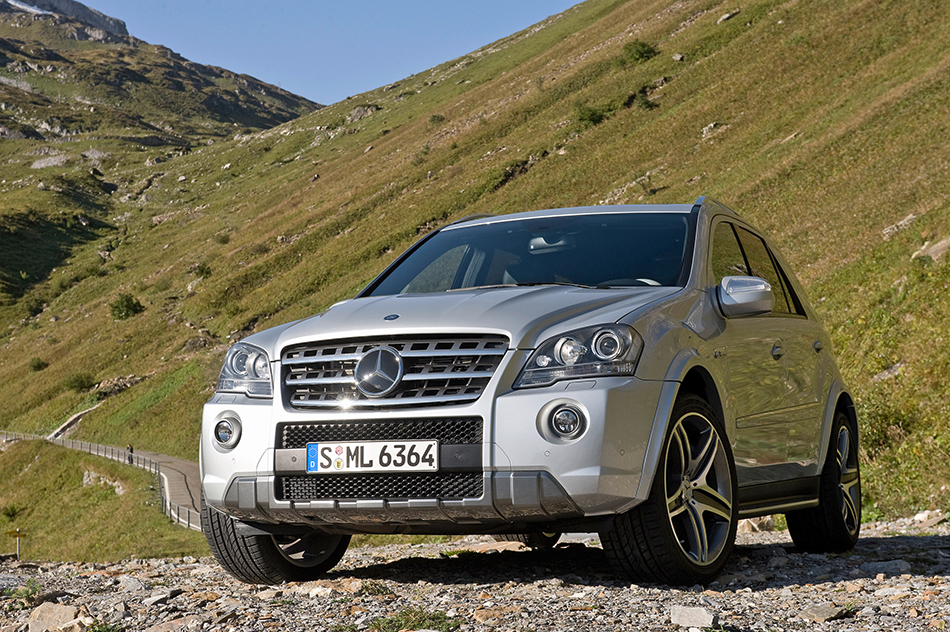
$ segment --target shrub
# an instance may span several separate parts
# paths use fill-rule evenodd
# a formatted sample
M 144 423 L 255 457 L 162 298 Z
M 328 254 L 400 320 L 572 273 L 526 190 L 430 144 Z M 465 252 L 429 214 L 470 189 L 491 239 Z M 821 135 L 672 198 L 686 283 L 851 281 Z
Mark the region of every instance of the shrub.
M 144 307 L 133 295 L 126 293 L 122 293 L 115 301 L 110 304 L 111 312 L 114 319 L 119 320 L 124 320 L 144 311 Z
M 216 233 L 213 238 L 216 243 L 223 245 L 228 244 L 230 240 L 230 235 L 227 233 Z
M 49 366 L 49 363 L 38 357 L 34 357 L 29 360 L 28 367 L 31 372 L 38 372 L 43 370 Z
M 84 392 L 89 390 L 97 383 L 91 374 L 84 372 L 74 374 L 65 380 L 64 384 L 67 388 L 76 392 Z
M 608 113 L 603 107 L 597 107 L 581 103 L 575 104 L 575 113 L 578 123 L 585 127 L 590 127 L 598 125 L 608 118 Z
M 438 114 L 432 114 L 429 119 L 429 125 L 434 127 L 439 125 L 445 121 L 445 116 Z
M 21 508 L 14 504 L 8 504 L 3 507 L 0 511 L 0 515 L 8 521 L 13 521 L 22 512 L 22 508 Z
M 192 272 L 200 278 L 207 278 L 211 276 L 212 270 L 208 264 L 204 263 L 199 263 L 192 268 Z
M 653 46 L 640 40 L 634 40 L 624 45 L 620 58 L 621 65 L 626 65 L 642 63 L 656 56 L 658 52 Z

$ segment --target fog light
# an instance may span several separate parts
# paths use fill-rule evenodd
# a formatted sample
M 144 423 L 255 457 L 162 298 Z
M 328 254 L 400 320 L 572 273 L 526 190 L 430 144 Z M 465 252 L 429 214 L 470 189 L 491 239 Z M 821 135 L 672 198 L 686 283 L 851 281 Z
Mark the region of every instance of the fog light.
M 229 418 L 223 418 L 217 422 L 213 431 L 215 440 L 222 446 L 228 448 L 234 447 L 240 439 L 241 429 L 241 424 L 237 419 Z
M 551 416 L 551 425 L 556 434 L 562 438 L 568 439 L 576 436 L 582 430 L 583 424 L 581 413 L 577 409 L 567 406 L 563 406 L 556 409 Z

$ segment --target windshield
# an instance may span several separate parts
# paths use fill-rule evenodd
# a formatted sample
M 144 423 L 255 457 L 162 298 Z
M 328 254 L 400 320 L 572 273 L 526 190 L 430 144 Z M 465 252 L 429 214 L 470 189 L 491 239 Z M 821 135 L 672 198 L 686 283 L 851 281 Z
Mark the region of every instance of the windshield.
M 589 287 L 680 286 L 685 284 L 692 245 L 692 215 L 685 213 L 606 213 L 600 214 L 557 216 L 495 222 L 486 224 L 449 226 L 419 244 L 363 292 L 363 297 L 413 293 L 430 293 L 493 286 L 563 284 Z

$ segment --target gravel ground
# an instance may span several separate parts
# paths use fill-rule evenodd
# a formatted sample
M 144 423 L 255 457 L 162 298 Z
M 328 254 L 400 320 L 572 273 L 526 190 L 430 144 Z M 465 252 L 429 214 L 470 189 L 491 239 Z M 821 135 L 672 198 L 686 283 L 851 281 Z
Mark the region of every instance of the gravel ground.
M 595 538 L 572 537 L 550 551 L 537 551 L 479 536 L 445 544 L 399 545 L 350 549 L 338 567 L 321 581 L 268 587 L 244 585 L 229 577 L 212 559 L 132 560 L 114 564 L 37 563 L 4 558 L 0 566 L 0 632 L 67 630 L 171 632 L 181 630 L 238 631 L 252 630 L 327 631 L 393 630 L 575 630 L 579 631 L 712 629 L 729 631 L 842 630 L 943 630 L 950 621 L 950 526 L 940 513 L 926 512 L 908 520 L 865 524 L 856 550 L 840 556 L 797 553 L 786 532 L 740 534 L 735 553 L 720 580 L 705 587 L 670 587 L 634 584 L 613 574 Z

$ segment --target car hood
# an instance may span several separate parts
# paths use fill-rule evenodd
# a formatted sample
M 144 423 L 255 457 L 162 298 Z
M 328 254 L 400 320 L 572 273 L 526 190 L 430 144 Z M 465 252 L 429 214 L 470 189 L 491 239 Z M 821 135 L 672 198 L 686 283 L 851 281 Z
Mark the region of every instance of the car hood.
M 551 336 L 585 326 L 616 322 L 636 309 L 677 292 L 679 287 L 642 287 L 618 289 L 593 289 L 557 286 L 534 287 L 487 288 L 432 294 L 411 294 L 361 298 L 344 301 L 313 317 L 273 328 L 248 337 L 245 341 L 264 348 L 274 361 L 279 357 L 282 348 L 299 343 L 346 338 L 400 335 L 478 333 L 506 335 L 509 339 L 511 348 L 532 349 Z

